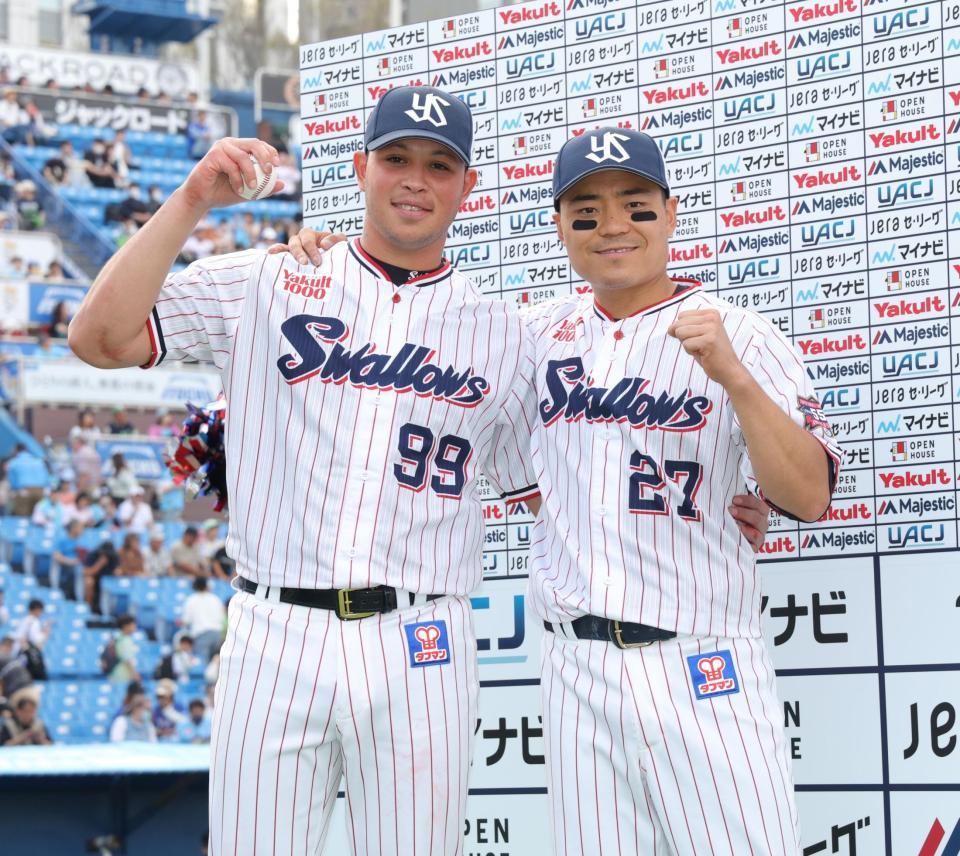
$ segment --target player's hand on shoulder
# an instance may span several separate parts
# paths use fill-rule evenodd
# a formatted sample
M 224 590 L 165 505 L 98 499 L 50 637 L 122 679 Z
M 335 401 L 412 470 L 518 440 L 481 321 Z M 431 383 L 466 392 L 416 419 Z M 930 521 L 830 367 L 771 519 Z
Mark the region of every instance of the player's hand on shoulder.
M 735 381 L 742 380 L 747 371 L 737 356 L 724 326 L 721 314 L 717 309 L 708 308 L 699 310 L 681 311 L 666 332 L 679 340 L 685 351 L 695 359 L 710 379 L 726 387 Z
M 247 201 L 241 194 L 244 185 L 251 189 L 257 187 L 257 177 L 253 159 L 257 161 L 264 173 L 268 174 L 279 165 L 279 155 L 274 147 L 258 139 L 225 137 L 217 141 L 196 165 L 181 186 L 187 202 L 192 207 L 203 210 L 226 206 Z M 283 182 L 278 180 L 270 196 L 282 190 Z
M 765 502 L 750 494 L 741 494 L 734 497 L 728 509 L 731 516 L 737 523 L 738 528 L 751 545 L 754 552 L 758 552 L 763 545 L 769 525 L 769 508 Z
M 267 253 L 272 254 L 288 252 L 293 255 L 299 264 L 306 264 L 311 263 L 317 267 L 321 264 L 323 253 L 342 241 L 348 240 L 344 233 L 333 233 L 325 231 L 317 231 L 304 227 L 297 234 L 290 237 L 288 244 L 275 244 L 268 248 Z

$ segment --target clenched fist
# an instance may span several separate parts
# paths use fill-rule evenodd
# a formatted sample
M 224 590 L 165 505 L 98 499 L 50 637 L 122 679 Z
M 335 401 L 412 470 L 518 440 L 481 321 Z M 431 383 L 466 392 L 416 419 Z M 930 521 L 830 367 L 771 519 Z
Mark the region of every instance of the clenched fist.
M 709 378 L 726 388 L 730 385 L 743 379 L 747 372 L 734 350 L 722 321 L 720 313 L 715 309 L 703 309 L 692 311 L 681 311 L 668 330 L 668 334 L 678 339 L 686 352 L 690 354 L 703 369 Z

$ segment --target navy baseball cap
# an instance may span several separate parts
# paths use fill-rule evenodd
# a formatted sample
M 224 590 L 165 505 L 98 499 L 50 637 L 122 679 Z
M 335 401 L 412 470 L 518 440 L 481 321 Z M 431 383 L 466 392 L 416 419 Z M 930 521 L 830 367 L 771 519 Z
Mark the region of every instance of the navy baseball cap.
M 562 147 L 556 161 L 553 178 L 554 208 L 558 210 L 561 196 L 581 179 L 596 172 L 615 169 L 630 172 L 654 182 L 669 195 L 669 187 L 664 160 L 658 146 L 649 135 L 630 129 L 603 127 L 569 139 Z
M 366 150 L 374 150 L 397 140 L 407 138 L 423 138 L 437 141 L 448 147 L 469 166 L 473 133 L 473 122 L 470 108 L 457 97 L 434 87 L 424 86 L 402 86 L 390 90 L 382 96 L 374 108 L 366 124 L 365 143 Z

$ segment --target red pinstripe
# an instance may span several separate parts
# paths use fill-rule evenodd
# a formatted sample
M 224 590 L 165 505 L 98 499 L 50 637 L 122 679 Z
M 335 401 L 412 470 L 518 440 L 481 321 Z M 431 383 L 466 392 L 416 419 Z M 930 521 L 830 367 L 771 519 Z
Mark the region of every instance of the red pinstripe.
M 287 614 L 283 627 L 283 634 L 278 661 L 278 667 L 275 674 L 271 690 L 267 716 L 265 716 L 260 741 L 257 766 L 255 794 L 254 823 L 254 852 L 256 851 L 260 801 L 260 778 L 263 761 L 263 754 L 270 714 L 268 710 L 272 708 L 280 675 L 280 663 L 282 663 L 287 640 L 287 633 L 292 612 L 292 607 L 288 607 Z M 274 803 L 274 813 L 276 816 L 276 810 L 279 794 L 275 794 Z M 279 772 L 279 754 L 277 760 L 277 768 Z M 267 647 L 265 640 L 264 648 L 266 651 Z

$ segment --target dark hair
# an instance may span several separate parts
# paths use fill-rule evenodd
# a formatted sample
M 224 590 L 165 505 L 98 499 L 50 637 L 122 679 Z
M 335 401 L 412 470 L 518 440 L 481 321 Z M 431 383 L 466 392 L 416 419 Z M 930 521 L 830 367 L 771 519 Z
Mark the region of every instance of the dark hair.
M 183 535 L 192 535 L 196 536 L 199 534 L 197 528 L 193 526 L 189 526 L 185 528 Z
M 194 643 L 193 637 L 188 634 L 182 634 L 179 639 L 180 644 L 185 641 L 190 643 L 192 646 Z
M 38 608 L 43 609 L 45 605 L 44 606 L 44 602 L 38 599 L 30 599 L 28 606 L 28 611 L 31 612 Z
M 198 706 L 203 708 L 207 707 L 205 703 L 202 699 L 196 698 L 190 701 L 188 705 L 188 710 Z
M 206 591 L 208 587 L 207 584 L 207 578 L 203 576 L 199 576 L 194 579 L 192 586 L 193 590 L 199 592 Z
M 121 629 L 132 624 L 136 623 L 134 617 L 128 614 L 125 614 L 118 617 L 117 622 L 117 626 Z

